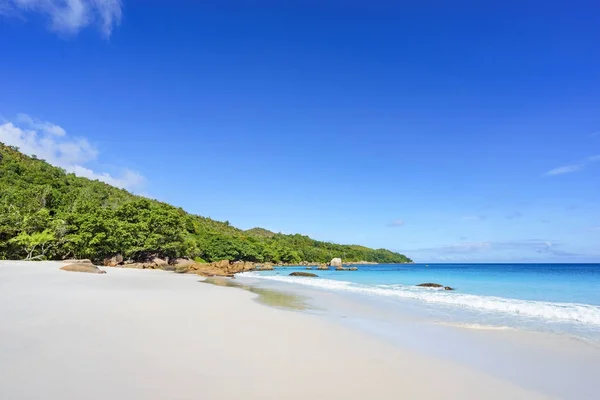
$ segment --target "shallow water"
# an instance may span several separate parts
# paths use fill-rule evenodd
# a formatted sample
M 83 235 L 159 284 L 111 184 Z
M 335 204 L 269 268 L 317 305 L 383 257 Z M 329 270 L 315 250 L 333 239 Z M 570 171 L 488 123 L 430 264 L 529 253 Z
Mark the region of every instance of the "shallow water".
M 273 271 L 238 275 L 238 281 L 253 286 L 292 293 L 304 297 L 311 307 L 310 311 L 355 329 L 363 330 L 395 344 L 463 364 L 552 396 L 570 399 L 596 399 L 600 387 L 597 382 L 600 371 L 600 324 L 599 289 L 600 265 L 543 266 L 495 265 L 399 265 L 359 266 L 359 271 L 314 271 L 319 278 L 289 277 L 289 273 L 305 268 L 279 268 Z M 414 287 L 421 282 L 436 282 L 457 288 L 453 292 Z
M 281 291 L 239 283 L 228 278 L 207 278 L 199 282 L 210 284 L 217 286 L 232 287 L 248 291 L 252 293 L 257 294 L 256 301 L 262 304 L 274 307 L 291 310 L 305 310 L 309 308 L 303 297 Z
M 324 290 L 359 294 L 383 300 L 393 301 L 419 308 L 439 323 L 460 324 L 485 327 L 504 327 L 567 334 L 583 339 L 600 343 L 600 264 L 409 264 L 405 265 L 360 265 L 358 271 L 317 271 L 319 279 L 290 277 L 288 273 L 305 268 L 289 268 L 246 274 L 255 278 L 304 285 Z M 425 282 L 434 282 L 457 289 L 452 292 L 415 286 Z

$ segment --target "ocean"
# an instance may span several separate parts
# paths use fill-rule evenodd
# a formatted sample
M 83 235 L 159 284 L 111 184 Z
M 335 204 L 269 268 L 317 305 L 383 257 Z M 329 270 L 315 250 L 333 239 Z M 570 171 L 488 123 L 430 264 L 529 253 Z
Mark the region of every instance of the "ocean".
M 398 307 L 409 308 L 418 313 L 421 306 L 429 319 L 442 323 L 469 324 L 483 328 L 513 328 L 560 333 L 600 342 L 600 264 L 375 264 L 358 266 L 359 271 L 307 271 L 317 273 L 318 278 L 290 277 L 289 273 L 296 271 L 306 271 L 306 267 L 292 268 L 277 268 L 273 271 L 255 272 L 246 275 L 255 278 L 307 286 L 318 289 L 362 296 L 367 300 L 385 300 L 388 308 L 395 302 Z M 419 287 L 415 285 L 428 282 L 438 283 L 456 289 L 452 291 Z
M 426 355 L 449 359 L 558 398 L 596 399 L 598 391 L 597 378 L 600 374 L 600 264 L 389 264 L 358 265 L 358 271 L 308 270 L 304 267 L 276 268 L 272 271 L 251 272 L 238 275 L 238 279 L 249 284 L 295 294 L 306 299 L 313 312 Z M 456 289 L 449 291 L 415 286 L 421 283 L 437 283 Z M 288 276 L 296 270 L 317 273 L 317 278 Z

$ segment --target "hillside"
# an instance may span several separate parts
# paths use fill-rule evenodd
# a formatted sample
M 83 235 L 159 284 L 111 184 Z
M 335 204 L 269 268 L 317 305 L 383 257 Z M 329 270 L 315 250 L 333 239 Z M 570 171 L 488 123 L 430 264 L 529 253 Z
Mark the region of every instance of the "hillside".
M 355 245 L 342 245 L 314 240 L 304 235 L 285 235 L 258 228 L 243 231 L 223 222 L 187 213 L 183 209 L 135 195 L 101 182 L 75 176 L 34 157 L 28 157 L 16 149 L 0 143 L 0 259 L 21 259 L 25 258 L 46 259 L 87 258 L 98 260 L 117 254 L 136 260 L 143 260 L 155 255 L 165 257 L 189 257 L 199 261 L 238 260 L 255 262 L 296 263 L 301 261 L 326 262 L 335 257 L 343 257 L 345 261 L 367 261 L 385 263 L 411 262 L 406 256 L 383 249 L 372 249 Z
M 257 227 L 253 228 L 245 231 L 246 234 L 250 236 L 261 237 L 269 238 L 275 236 L 275 233 L 266 229 Z

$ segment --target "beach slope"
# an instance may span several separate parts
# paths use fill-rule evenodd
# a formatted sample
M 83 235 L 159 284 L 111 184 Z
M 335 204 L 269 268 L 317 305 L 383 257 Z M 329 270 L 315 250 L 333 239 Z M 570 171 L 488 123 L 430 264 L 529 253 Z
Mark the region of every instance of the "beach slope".
M 239 289 L 201 284 L 197 276 L 145 270 L 109 269 L 107 274 L 89 274 L 59 270 L 60 263 L 48 262 L 35 263 L 0 261 L 0 398 L 14 400 L 24 399 L 69 400 L 141 399 L 148 400 L 183 399 L 478 399 L 540 399 L 545 397 L 474 370 L 400 349 L 370 336 L 336 325 L 310 313 L 288 311 L 266 306 L 253 301 L 254 294 Z

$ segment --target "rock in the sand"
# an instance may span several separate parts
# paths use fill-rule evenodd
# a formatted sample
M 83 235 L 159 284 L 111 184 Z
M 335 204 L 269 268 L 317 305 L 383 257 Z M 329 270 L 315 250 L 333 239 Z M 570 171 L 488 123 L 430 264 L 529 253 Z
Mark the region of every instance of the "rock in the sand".
M 76 264 L 71 264 L 61 267 L 60 269 L 65 271 L 78 272 L 94 273 L 103 274 L 107 272 L 105 271 L 100 269 L 96 266 L 90 263 L 74 263 Z
M 153 262 L 157 267 L 161 268 L 169 263 L 167 262 L 169 261 L 156 257 L 155 256 L 152 260 L 152 264 Z
M 230 265 L 230 271 L 234 273 L 250 271 L 255 269 L 255 264 L 251 262 L 243 261 L 236 261 Z
M 139 263 L 133 262 L 135 263 L 129 263 L 123 264 L 124 269 L 125 268 L 140 269 L 144 269 L 144 263 Z
M 454 290 L 452 287 L 446 286 L 436 283 L 424 283 L 416 285 L 420 287 L 437 288 L 441 288 L 445 290 Z
M 169 262 L 164 264 L 158 265 L 157 269 L 158 268 L 163 270 L 168 271 L 183 273 L 185 273 L 180 271 L 194 272 L 196 269 L 196 265 L 201 265 L 195 261 L 185 258 L 178 258 L 174 260 L 169 260 Z
M 217 262 L 211 263 L 217 268 L 228 268 L 230 263 L 229 260 L 222 260 Z
M 187 273 L 192 271 L 192 270 L 189 265 L 178 265 L 180 266 L 176 266 L 173 272 L 178 273 Z
M 330 262 L 330 266 L 335 267 L 342 267 L 342 262 L 341 258 L 333 258 Z
M 70 264 L 89 264 L 93 265 L 92 261 L 88 259 L 65 259 L 67 260 L 63 260 L 62 262 Z
M 114 256 L 109 258 L 105 258 L 103 263 L 105 267 L 106 266 L 115 267 L 115 266 L 123 264 L 123 257 L 121 254 L 117 254 Z
M 318 277 L 318 275 L 312 273 L 304 272 L 293 272 L 288 275 L 291 276 L 308 277 Z

